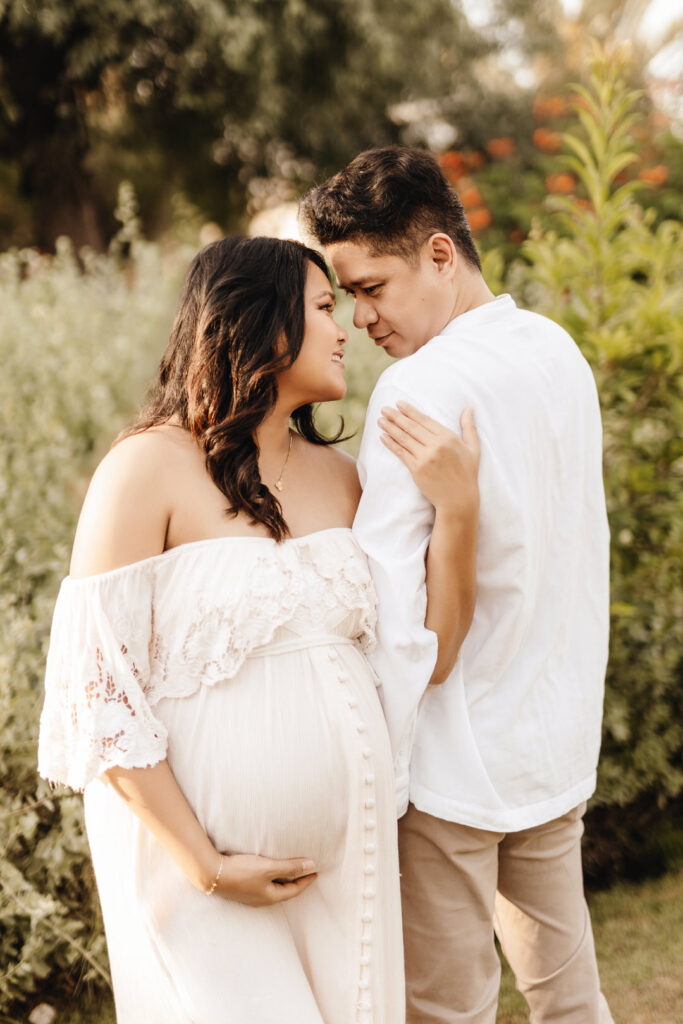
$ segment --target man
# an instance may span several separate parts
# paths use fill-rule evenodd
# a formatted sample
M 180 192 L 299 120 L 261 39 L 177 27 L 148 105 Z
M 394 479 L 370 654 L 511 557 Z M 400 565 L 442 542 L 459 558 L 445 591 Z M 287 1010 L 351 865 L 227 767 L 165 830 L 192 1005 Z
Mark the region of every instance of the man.
M 608 631 L 608 534 L 601 471 L 601 429 L 598 400 L 591 371 L 570 337 L 552 321 L 518 308 L 509 295 L 494 297 L 481 275 L 481 264 L 460 202 L 431 156 L 417 149 L 390 147 L 365 152 L 302 201 L 303 222 L 326 250 L 340 284 L 355 300 L 354 323 L 398 361 L 383 373 L 370 400 L 359 460 L 363 495 L 353 530 L 369 558 L 379 600 L 378 646 L 374 658 L 396 761 L 403 899 L 409 1024 L 494 1024 L 501 968 L 494 947 L 494 926 L 536 1023 L 601 1024 L 612 1020 L 600 989 L 590 921 L 583 893 L 580 846 L 584 804 L 595 788 Z M 404 400 L 456 430 L 465 407 L 473 407 L 481 442 L 477 597 L 473 620 L 452 673 L 442 684 L 427 688 L 438 653 L 436 636 L 425 628 L 425 558 L 434 514 L 404 468 L 381 442 L 380 410 Z

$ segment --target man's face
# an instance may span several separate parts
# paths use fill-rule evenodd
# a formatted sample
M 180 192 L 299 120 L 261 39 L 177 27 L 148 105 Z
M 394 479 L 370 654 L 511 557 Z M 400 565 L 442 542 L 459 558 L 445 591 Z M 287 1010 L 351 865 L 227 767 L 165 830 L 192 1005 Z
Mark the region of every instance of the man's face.
M 439 333 L 452 316 L 453 302 L 452 274 L 434 254 L 431 240 L 423 245 L 414 263 L 398 255 L 372 255 L 368 247 L 360 242 L 345 241 L 328 245 L 325 250 L 334 270 L 340 287 L 355 299 L 354 324 L 359 329 L 365 328 L 372 340 L 394 358 L 402 358 L 411 354 Z

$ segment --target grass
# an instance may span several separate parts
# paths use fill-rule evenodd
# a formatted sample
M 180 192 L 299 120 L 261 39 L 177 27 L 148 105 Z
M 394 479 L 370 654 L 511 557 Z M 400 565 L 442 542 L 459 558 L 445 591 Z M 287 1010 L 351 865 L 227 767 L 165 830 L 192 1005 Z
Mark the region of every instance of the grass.
M 680 966 L 683 962 L 683 868 L 659 879 L 635 885 L 623 884 L 589 897 L 602 986 L 616 1024 L 681 1024 L 683 1001 L 683 974 Z M 526 1024 L 529 1018 L 525 1002 L 515 989 L 511 971 L 504 965 L 498 1024 Z
M 683 959 L 683 867 L 659 879 L 638 885 L 623 884 L 589 897 L 603 990 L 608 1001 L 616 1024 L 681 1024 L 683 1000 L 683 974 L 680 969 Z M 58 1014 L 55 1024 L 116 1024 L 110 999 L 96 1003 L 88 999 L 64 1009 Z M 514 978 L 505 963 L 497 1024 L 527 1024 L 529 1018 L 525 1002 L 514 987 Z

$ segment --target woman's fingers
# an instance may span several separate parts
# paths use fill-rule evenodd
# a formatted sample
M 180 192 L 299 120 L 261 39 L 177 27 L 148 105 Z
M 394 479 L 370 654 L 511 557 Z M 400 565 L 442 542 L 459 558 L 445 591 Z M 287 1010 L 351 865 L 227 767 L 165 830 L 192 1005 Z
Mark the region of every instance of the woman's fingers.
M 289 860 L 270 860 L 270 874 L 271 880 L 279 882 L 290 882 L 309 875 L 315 872 L 315 865 L 312 860 L 305 858 L 296 858 Z
M 305 858 L 286 861 L 272 861 L 272 867 L 270 873 L 270 894 L 274 902 L 280 902 L 293 898 L 315 881 L 317 875 L 313 861 Z
M 382 433 L 379 438 L 385 446 L 391 451 L 412 471 L 411 467 L 415 465 L 415 458 L 410 451 L 397 442 L 392 436 L 387 433 Z
M 462 436 L 415 409 L 402 401 L 400 410 L 384 409 L 379 423 L 384 432 L 381 436 L 382 443 L 404 463 L 424 496 L 438 510 L 447 510 L 449 514 L 469 518 L 477 511 L 479 498 L 477 477 L 480 458 L 480 446 L 472 408 L 463 411 L 460 424 Z
M 294 898 L 313 883 L 318 878 L 316 873 L 304 876 L 292 881 L 278 883 L 273 881 L 271 884 L 271 892 L 272 902 L 282 902 Z
M 408 402 L 401 400 L 396 402 L 397 410 L 385 406 L 382 410 L 383 417 L 394 423 L 406 433 L 423 443 L 428 443 L 436 436 L 452 433 L 443 424 L 417 409 Z M 462 412 L 461 421 L 462 440 L 470 448 L 479 448 L 479 440 L 475 424 L 473 408 L 469 407 Z
M 461 425 L 462 437 L 464 444 L 478 456 L 480 452 L 480 444 L 478 434 L 475 423 L 473 410 L 471 407 L 464 410 L 461 417 Z
M 441 426 L 438 422 L 409 403 L 403 400 L 397 400 L 396 405 L 401 413 L 430 433 L 436 433 Z
M 317 877 L 314 862 L 308 858 L 276 859 L 256 855 L 234 854 L 226 854 L 225 866 L 216 889 L 217 893 L 225 898 L 252 906 L 265 906 L 293 897 L 314 882 Z
M 382 417 L 400 429 L 420 443 L 427 444 L 434 439 L 435 431 L 426 426 L 408 411 L 413 407 L 406 406 L 406 411 L 386 405 L 381 411 Z M 419 412 L 418 415 L 423 419 L 430 419 Z
M 399 424 L 396 418 L 391 418 L 383 416 L 378 420 L 378 425 L 393 442 L 412 455 L 417 455 L 420 449 L 424 447 L 424 442 L 419 441 Z

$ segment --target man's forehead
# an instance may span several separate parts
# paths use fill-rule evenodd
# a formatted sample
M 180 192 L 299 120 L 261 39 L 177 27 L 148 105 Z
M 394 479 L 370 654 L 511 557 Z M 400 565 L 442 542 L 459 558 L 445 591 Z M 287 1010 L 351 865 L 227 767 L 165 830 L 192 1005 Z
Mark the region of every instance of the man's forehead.
M 368 246 L 360 242 L 349 242 L 345 241 L 330 244 L 326 248 L 327 255 L 334 269 L 340 286 L 345 287 L 361 287 L 375 280 L 379 273 L 385 273 L 390 270 L 398 257 L 387 254 L 373 254 Z

